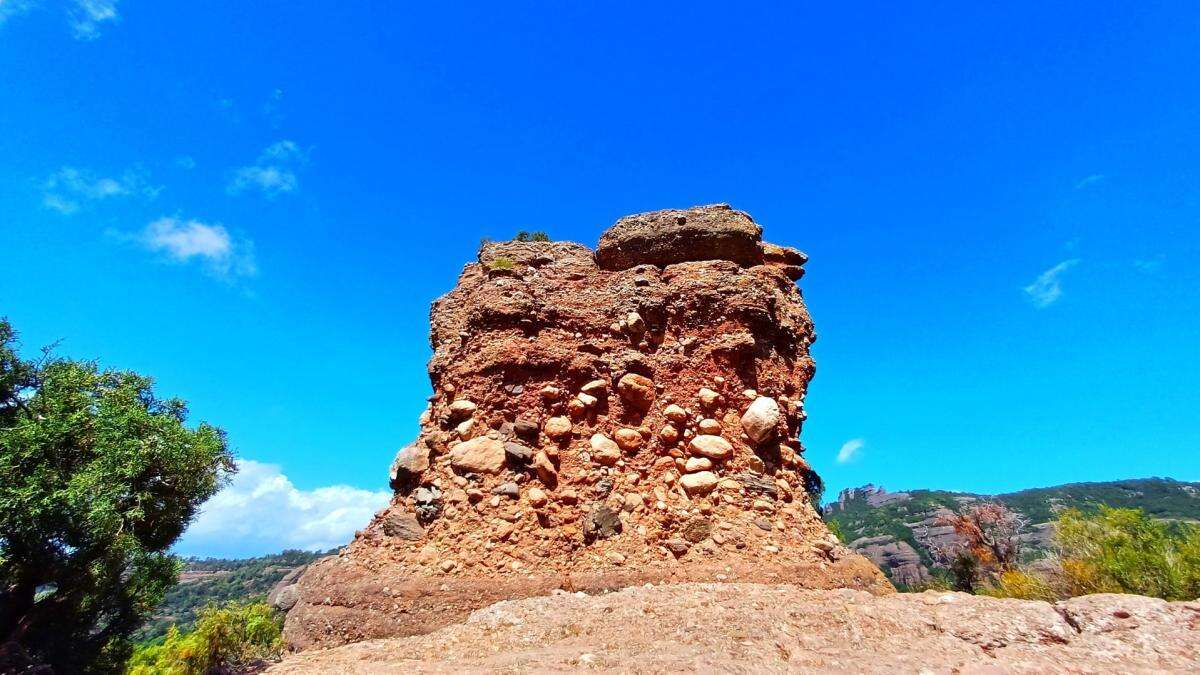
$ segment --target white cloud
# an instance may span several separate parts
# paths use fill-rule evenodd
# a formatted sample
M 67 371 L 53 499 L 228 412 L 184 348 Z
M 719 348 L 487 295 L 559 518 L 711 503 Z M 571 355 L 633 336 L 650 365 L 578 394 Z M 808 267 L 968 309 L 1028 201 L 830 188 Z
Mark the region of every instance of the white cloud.
M 1165 263 L 1165 256 L 1160 254 L 1151 258 L 1145 259 L 1138 259 L 1133 262 L 1134 266 L 1141 272 L 1145 274 L 1155 274 L 1161 271 Z
M 861 454 L 861 450 L 865 445 L 865 440 L 861 438 L 855 438 L 844 443 L 838 451 L 836 461 L 841 464 L 847 463 L 855 459 Z
M 246 240 L 235 240 L 224 226 L 219 224 L 208 224 L 194 220 L 185 221 L 174 217 L 164 217 L 151 223 L 135 238 L 147 249 L 163 254 L 173 261 L 179 263 L 200 262 L 211 275 L 228 280 L 237 277 L 252 276 L 257 273 L 252 241 Z
M 196 168 L 196 162 L 193 157 L 185 155 L 180 155 L 174 161 L 174 165 L 178 168 L 186 170 L 190 170 Z
M 68 11 L 70 21 L 75 37 L 82 40 L 92 40 L 99 36 L 100 26 L 105 23 L 116 21 L 120 18 L 116 7 L 118 0 L 73 0 L 74 7 Z
M 102 25 L 116 21 L 120 18 L 117 8 L 118 0 L 60 0 L 58 4 L 65 5 L 68 22 L 75 37 L 81 40 L 93 40 L 99 36 Z M 0 25 L 4 24 L 7 19 L 27 12 L 42 4 L 42 0 L 0 0 Z
M 372 491 L 345 485 L 336 485 L 308 490 L 297 489 L 279 466 L 241 459 L 238 472 L 231 483 L 205 504 L 197 518 L 184 534 L 178 546 L 180 553 L 195 555 L 258 555 L 287 549 L 326 550 L 348 543 L 356 530 L 365 526 L 376 512 L 390 503 L 391 493 L 384 490 Z
M 1080 259 L 1076 258 L 1063 261 L 1040 274 L 1033 282 L 1023 288 L 1030 301 L 1039 309 L 1048 307 L 1059 299 L 1063 293 L 1060 280 L 1061 275 L 1079 263 Z
M 139 196 L 146 199 L 154 199 L 162 191 L 163 187 L 151 185 L 142 171 L 135 169 L 128 170 L 118 178 L 97 176 L 88 171 L 69 166 L 65 166 L 45 180 L 42 185 L 44 207 L 69 215 L 78 212 L 87 204 L 116 197 Z
M 281 140 L 266 148 L 260 155 L 255 164 L 237 168 L 227 187 L 229 194 L 239 194 L 248 190 L 258 190 L 271 198 L 283 193 L 289 193 L 298 189 L 299 183 L 294 169 L 307 162 L 307 155 L 293 140 Z
M 248 166 L 237 169 L 227 189 L 232 194 L 238 194 L 249 189 L 258 189 L 269 197 L 273 197 L 281 193 L 293 192 L 298 186 L 298 180 L 294 172 L 275 166 Z
M 1076 183 L 1076 189 L 1083 189 L 1105 180 L 1106 176 L 1103 174 L 1094 174 L 1087 176 Z
M 36 3 L 32 0 L 0 0 L 0 26 L 9 18 L 21 14 L 30 10 Z

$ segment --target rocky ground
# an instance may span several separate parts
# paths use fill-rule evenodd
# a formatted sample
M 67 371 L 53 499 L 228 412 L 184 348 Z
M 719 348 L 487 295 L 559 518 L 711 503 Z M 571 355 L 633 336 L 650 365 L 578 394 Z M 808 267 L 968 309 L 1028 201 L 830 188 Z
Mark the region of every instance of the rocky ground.
M 810 591 L 790 585 L 723 584 L 677 584 L 634 587 L 598 596 L 569 593 L 501 602 L 472 613 L 466 621 L 426 635 L 369 641 L 293 655 L 268 671 L 279 674 L 322 673 L 407 673 L 553 671 L 665 672 L 692 671 L 714 672 L 1005 673 L 1196 672 L 1200 665 L 1200 602 L 1176 603 L 1129 595 L 1094 595 L 1057 603 L 995 599 L 947 592 L 877 596 L 854 590 Z

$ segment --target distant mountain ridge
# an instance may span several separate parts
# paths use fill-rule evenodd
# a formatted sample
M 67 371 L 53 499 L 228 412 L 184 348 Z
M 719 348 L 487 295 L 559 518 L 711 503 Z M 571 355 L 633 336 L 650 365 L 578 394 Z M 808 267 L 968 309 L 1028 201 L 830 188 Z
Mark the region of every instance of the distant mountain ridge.
M 837 500 L 822 508 L 824 519 L 837 527 L 850 547 L 872 559 L 899 586 L 912 586 L 927 582 L 937 571 L 945 568 L 945 561 L 939 560 L 937 550 L 957 537 L 951 527 L 937 524 L 940 517 L 958 512 L 966 505 L 983 500 L 999 502 L 1028 518 L 1029 524 L 1022 536 L 1030 555 L 1036 555 L 1052 545 L 1051 522 L 1062 508 L 1092 509 L 1102 504 L 1119 508 L 1139 508 L 1157 519 L 1200 521 L 1200 483 L 1179 481 L 1168 478 L 1145 478 L 1105 482 L 1074 483 L 994 495 L 923 489 L 893 492 L 871 484 L 841 491 Z

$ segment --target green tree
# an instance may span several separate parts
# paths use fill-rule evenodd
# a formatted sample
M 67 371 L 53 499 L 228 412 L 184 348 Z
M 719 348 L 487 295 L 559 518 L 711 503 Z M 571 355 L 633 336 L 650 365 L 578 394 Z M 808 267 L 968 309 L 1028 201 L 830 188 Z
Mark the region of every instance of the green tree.
M 178 562 L 166 552 L 202 505 L 236 469 L 223 432 L 207 423 L 187 429 L 185 403 L 178 399 L 160 399 L 154 394 L 151 380 L 135 373 L 103 370 L 94 363 L 57 358 L 47 349 L 37 361 L 22 360 L 16 350 L 14 333 L 8 321 L 0 319 L 0 644 L 2 653 L 24 655 L 62 672 L 111 671 L 119 669 L 130 651 L 128 636 L 149 615 L 178 577 Z

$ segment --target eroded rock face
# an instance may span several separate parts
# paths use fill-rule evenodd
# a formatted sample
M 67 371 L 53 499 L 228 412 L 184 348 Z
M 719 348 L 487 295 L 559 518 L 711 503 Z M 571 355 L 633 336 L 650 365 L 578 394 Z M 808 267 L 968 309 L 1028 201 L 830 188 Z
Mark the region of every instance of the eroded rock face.
M 852 549 L 866 556 L 882 568 L 888 570 L 889 576 L 895 583 L 906 586 L 916 586 L 930 579 L 929 571 L 924 565 L 918 552 L 906 541 L 899 541 L 889 535 L 860 538 L 849 544 Z
M 286 637 L 294 648 L 426 632 L 497 600 L 547 593 L 556 588 L 598 590 L 654 581 L 749 581 L 892 591 L 877 567 L 832 540 L 805 490 L 817 483 L 798 442 L 806 388 L 815 368 L 808 352 L 814 330 L 795 283 L 804 254 L 760 242 L 761 228 L 745 214 L 718 206 L 629 216 L 602 235 L 600 251 L 564 242 L 488 243 L 431 311 L 430 409 L 422 416 L 421 435 L 394 465 L 395 498 L 340 556 L 315 563 L 299 582 L 300 598 L 287 618 Z

